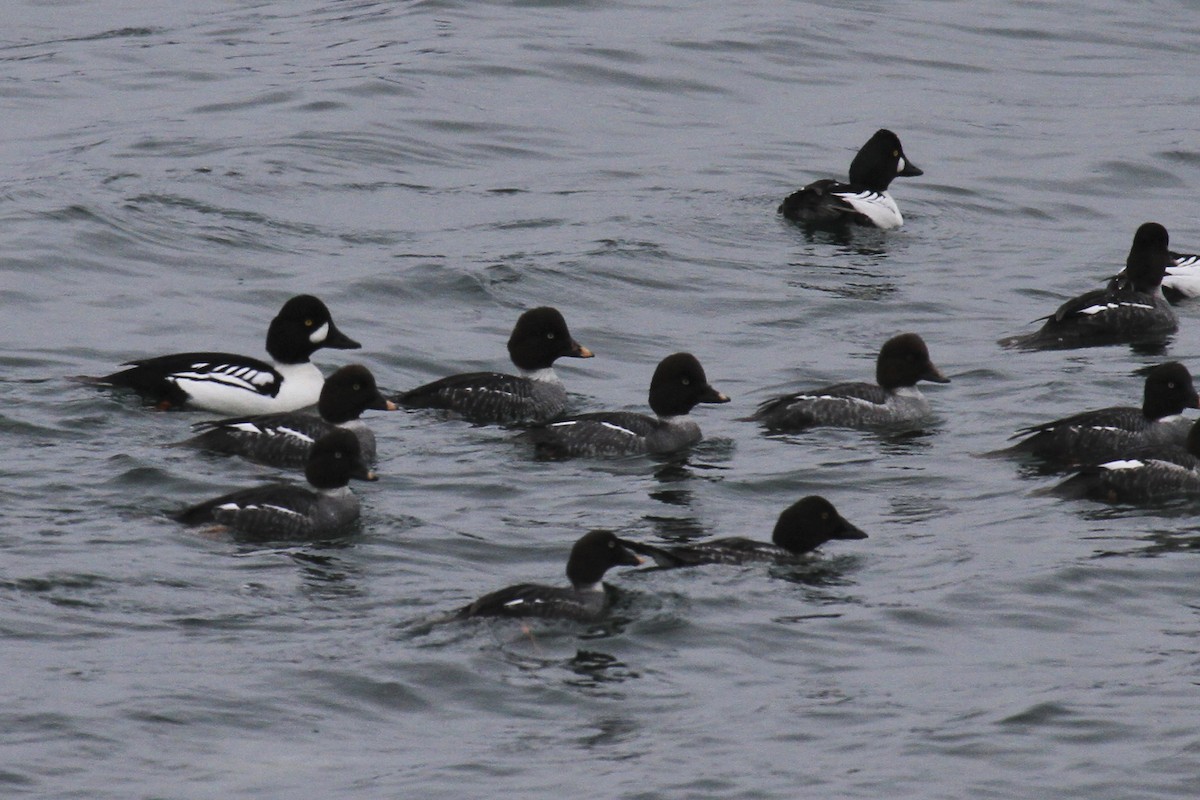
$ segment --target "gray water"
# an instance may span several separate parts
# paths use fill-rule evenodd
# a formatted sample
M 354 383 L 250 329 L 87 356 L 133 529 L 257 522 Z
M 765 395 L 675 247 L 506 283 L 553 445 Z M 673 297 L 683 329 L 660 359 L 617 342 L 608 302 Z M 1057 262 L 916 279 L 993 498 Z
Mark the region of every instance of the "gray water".
M 18 0 L 0 9 L 0 197 L 2 509 L 0 532 L 0 795 L 54 798 L 709 797 L 736 798 L 1194 798 L 1199 784 L 1200 540 L 1192 509 L 1109 509 L 1030 494 L 1052 482 L 1006 460 L 981 459 L 1018 427 L 1088 408 L 1140 401 L 1140 369 L 1165 357 L 1118 347 L 1051 353 L 1005 353 L 994 343 L 1117 270 L 1141 221 L 1163 222 L 1177 250 L 1200 250 L 1193 189 L 1200 184 L 1200 5 L 1194 2 L 672 2 L 41 2 Z M 539 463 L 504 431 L 416 414 L 374 415 L 381 481 L 359 487 L 364 519 L 351 537 L 326 545 L 252 548 L 180 529 L 162 511 L 276 476 L 268 469 L 168 448 L 199 415 L 159 414 L 65 378 L 106 373 L 124 359 L 201 348 L 260 354 L 267 322 L 287 296 L 318 293 L 362 351 L 319 353 L 324 369 L 359 360 L 392 389 L 474 369 L 508 369 L 504 341 L 522 308 L 552 303 L 597 358 L 560 364 L 576 409 L 643 408 L 649 375 L 663 354 L 690 349 L 733 403 L 697 410 L 707 439 L 681 458 Z M 823 493 L 871 539 L 830 543 L 812 567 L 613 571 L 623 602 L 614 620 L 589 628 L 481 623 L 424 628 L 418 622 L 513 581 L 559 582 L 570 543 L 597 526 L 645 541 L 740 534 L 765 539 L 780 509 L 809 493 Z M 871 376 L 879 343 L 903 329 L 921 332 L 952 383 L 927 389 L 938 420 L 917 437 L 830 431 L 773 437 L 738 419 L 772 393 Z M 843 176 L 856 149 L 881 125 L 895 129 L 925 176 L 892 185 L 907 225 L 895 234 L 807 235 L 774 214 L 783 195 L 816 177 Z M 1200 305 L 1190 305 L 1165 355 L 1200 370 Z

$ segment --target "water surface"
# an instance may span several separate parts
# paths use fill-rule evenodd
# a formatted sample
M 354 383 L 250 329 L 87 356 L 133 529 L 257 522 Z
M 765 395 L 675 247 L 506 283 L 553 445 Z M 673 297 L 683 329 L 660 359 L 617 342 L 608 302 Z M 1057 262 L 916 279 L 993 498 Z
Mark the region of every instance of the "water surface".
M 1198 543 L 1192 509 L 1110 509 L 1030 495 L 1050 482 L 1007 461 L 979 458 L 1019 427 L 1087 408 L 1141 400 L 1140 368 L 1170 356 L 1199 369 L 1196 307 L 1181 307 L 1181 330 L 1161 356 L 1117 348 L 1014 355 L 994 343 L 1119 269 L 1139 223 L 1162 221 L 1180 251 L 1200 248 L 1189 188 L 1200 183 L 1194 114 L 1200 30 L 1196 3 L 833 3 L 347 2 L 146 4 L 20 1 L 3 15 L 0 156 L 0 288 L 4 301 L 0 427 L 6 446 L 0 568 L 5 796 L 113 798 L 476 796 L 1003 798 L 1193 797 L 1200 763 L 1195 717 Z M 577 409 L 643 408 L 649 375 L 662 355 L 690 349 L 733 403 L 697 411 L 707 441 L 679 458 L 538 463 L 504 431 L 414 414 L 375 415 L 382 480 L 362 488 L 363 523 L 339 543 L 254 549 L 178 529 L 161 512 L 276 475 L 269 469 L 162 447 L 185 436 L 193 415 L 156 414 L 64 378 L 106 372 L 127 358 L 201 348 L 260 354 L 266 324 L 287 296 L 318 293 L 363 351 L 319 354 L 323 368 L 361 360 L 386 387 L 403 388 L 456 371 L 508 368 L 504 342 L 522 308 L 552 303 L 597 358 L 560 365 Z M 416 623 L 511 581 L 560 581 L 569 544 L 595 526 L 644 540 L 768 534 L 778 511 L 805 494 L 823 493 L 871 539 L 832 543 L 811 569 L 725 568 L 613 572 L 623 600 L 613 620 L 591 629 L 474 624 L 428 630 Z M 739 419 L 772 393 L 871 376 L 878 345 L 900 330 L 919 331 L 952 383 L 927 390 L 939 417 L 917 437 L 835 431 L 769 437 Z M 774 214 L 783 195 L 814 178 L 843 175 L 856 149 L 881 125 L 896 130 L 925 175 L 892 186 L 908 224 L 895 234 L 807 235 Z

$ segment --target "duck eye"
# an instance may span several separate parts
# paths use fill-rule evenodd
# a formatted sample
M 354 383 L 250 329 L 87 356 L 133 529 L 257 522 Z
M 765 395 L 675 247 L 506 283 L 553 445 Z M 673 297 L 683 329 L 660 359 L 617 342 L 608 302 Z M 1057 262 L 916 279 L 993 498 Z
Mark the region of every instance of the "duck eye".
M 682 385 L 686 386 L 690 385 L 691 382 L 689 378 L 685 377 L 684 376 L 681 380 Z
M 821 517 L 822 520 L 828 520 L 829 516 L 828 512 L 822 512 Z
M 357 391 L 361 390 L 361 384 L 357 383 L 354 383 L 352 387 L 354 391 Z
M 547 332 L 546 337 L 547 339 L 551 339 L 551 340 L 555 338 L 555 336 L 554 332 L 550 331 L 551 332 Z
M 1168 382 L 1168 388 L 1172 389 L 1176 388 L 1176 384 L 1172 381 L 1173 382 Z
M 893 157 L 897 157 L 897 159 L 900 155 L 899 150 L 894 150 L 893 153 Z
M 306 318 L 304 322 L 305 327 L 313 327 L 314 323 L 314 320 L 310 318 Z

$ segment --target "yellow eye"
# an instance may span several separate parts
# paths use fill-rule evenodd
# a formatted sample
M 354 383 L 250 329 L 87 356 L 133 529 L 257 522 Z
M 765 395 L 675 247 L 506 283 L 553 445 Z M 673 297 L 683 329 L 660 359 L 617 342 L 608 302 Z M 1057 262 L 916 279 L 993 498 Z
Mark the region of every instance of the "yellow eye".
M 305 327 L 311 327 L 314 325 L 314 321 L 310 318 L 307 318 L 304 323 Z
M 361 390 L 361 384 L 357 383 L 355 383 L 352 387 L 354 391 L 358 391 Z
M 900 154 L 898 150 L 894 150 L 893 153 L 893 157 L 899 157 Z

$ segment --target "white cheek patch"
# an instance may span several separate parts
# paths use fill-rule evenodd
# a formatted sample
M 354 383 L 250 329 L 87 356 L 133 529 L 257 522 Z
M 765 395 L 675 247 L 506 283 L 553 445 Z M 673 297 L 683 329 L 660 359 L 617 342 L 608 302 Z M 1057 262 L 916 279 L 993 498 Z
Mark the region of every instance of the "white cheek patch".
M 328 336 L 329 328 L 329 323 L 324 323 L 310 335 L 309 339 L 312 344 L 319 344 L 324 342 Z
M 898 172 L 903 172 L 906 166 L 906 160 L 901 156 L 898 160 L 897 169 Z

